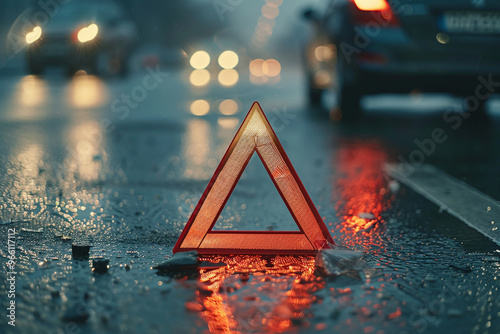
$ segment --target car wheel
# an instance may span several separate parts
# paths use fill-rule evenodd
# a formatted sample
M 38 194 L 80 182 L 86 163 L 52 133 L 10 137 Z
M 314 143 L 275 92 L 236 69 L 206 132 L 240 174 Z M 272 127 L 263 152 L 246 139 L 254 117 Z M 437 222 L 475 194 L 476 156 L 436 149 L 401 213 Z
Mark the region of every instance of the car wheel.
M 362 96 L 358 88 L 351 86 L 342 86 L 337 88 L 336 93 L 337 100 L 336 105 L 332 112 L 331 117 L 333 120 L 345 122 L 353 122 L 357 121 L 361 118 L 362 114 L 362 109 L 360 103 Z
M 349 70 L 342 59 L 338 60 L 334 88 L 334 93 L 336 102 L 334 107 L 331 111 L 330 117 L 335 121 L 350 122 L 354 122 L 360 119 L 362 115 L 362 110 L 360 102 L 363 95 L 363 91 L 359 80 L 351 80 L 348 83 L 346 79 Z
M 488 119 L 487 100 L 488 99 L 482 99 L 484 100 L 480 100 L 477 106 L 478 107 L 470 111 L 470 115 L 468 118 L 473 121 L 484 121 Z

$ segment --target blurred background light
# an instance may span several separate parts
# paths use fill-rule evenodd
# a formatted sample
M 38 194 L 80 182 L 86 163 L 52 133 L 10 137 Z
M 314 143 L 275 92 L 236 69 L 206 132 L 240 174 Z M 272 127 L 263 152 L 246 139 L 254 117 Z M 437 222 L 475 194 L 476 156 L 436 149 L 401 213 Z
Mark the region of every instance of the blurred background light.
M 235 67 L 238 63 L 239 62 L 239 58 L 237 54 L 233 51 L 229 50 L 226 50 L 220 54 L 219 59 L 218 57 L 218 62 L 221 67 L 225 69 L 231 69 Z
M 209 64 L 210 62 L 210 58 L 209 54 L 205 51 L 197 51 L 191 56 L 190 61 L 190 65 L 195 69 L 202 69 L 206 68 Z
M 210 80 L 210 73 L 205 69 L 197 69 L 192 71 L 190 75 L 189 80 L 192 85 L 200 87 L 206 85 Z
M 191 114 L 198 116 L 202 116 L 208 114 L 210 107 L 209 103 L 206 100 L 200 99 L 192 102 L 190 106 L 190 110 Z

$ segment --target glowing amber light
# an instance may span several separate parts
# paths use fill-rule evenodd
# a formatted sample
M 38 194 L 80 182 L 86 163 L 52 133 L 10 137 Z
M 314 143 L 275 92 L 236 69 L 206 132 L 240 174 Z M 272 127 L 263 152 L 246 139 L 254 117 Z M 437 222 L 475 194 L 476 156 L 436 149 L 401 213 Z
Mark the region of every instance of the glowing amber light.
M 210 61 L 210 57 L 208 53 L 204 51 L 197 51 L 191 56 L 190 61 L 190 65 L 195 69 L 203 69 L 207 67 L 209 65 Z
M 280 74 L 281 70 L 281 66 L 279 62 L 277 60 L 273 59 L 267 59 L 262 65 L 262 70 L 264 74 L 270 77 L 274 77 Z
M 219 105 L 219 110 L 221 114 L 226 115 L 235 115 L 238 110 L 238 103 L 235 101 L 231 99 L 225 99 L 227 100 L 223 100 Z
M 226 117 L 222 118 L 219 118 L 217 121 L 219 126 L 224 129 L 231 129 L 236 128 L 239 122 L 239 119 L 235 117 Z
M 207 114 L 209 112 L 210 108 L 210 107 L 209 103 L 205 100 L 200 99 L 195 101 L 191 103 L 190 108 L 191 115 L 192 114 L 198 116 L 202 116 Z
M 237 71 L 233 69 L 224 69 L 220 71 L 218 75 L 218 79 L 219 83 L 223 86 L 227 86 L 227 87 L 235 85 L 238 81 L 239 80 L 239 76 Z
M 27 33 L 25 37 L 26 43 L 30 44 L 34 42 L 40 38 L 42 33 L 42 30 L 40 26 L 35 26 L 32 31 Z
M 218 59 L 218 62 L 221 67 L 225 69 L 229 69 L 233 68 L 237 65 L 239 61 L 239 57 L 238 56 L 234 51 L 228 50 L 221 53 Z
M 69 85 L 68 97 L 72 106 L 78 108 L 95 108 L 103 105 L 108 100 L 108 92 L 106 86 L 100 78 L 92 75 L 78 75 L 73 77 Z
M 354 0 L 354 2 L 358 9 L 365 11 L 384 11 L 388 9 L 390 9 L 386 0 Z
M 262 16 L 268 19 L 272 19 L 276 18 L 279 14 L 279 10 L 277 6 L 271 3 L 267 3 L 269 4 L 264 5 L 261 10 Z
M 195 249 L 201 254 L 314 254 L 320 247 L 328 247 L 328 243 L 334 243 L 324 223 L 287 157 L 285 152 L 258 103 L 255 102 L 246 117 L 208 185 L 200 201 L 196 207 L 174 248 L 173 253 Z M 250 159 L 256 151 L 299 227 L 300 231 L 216 231 L 212 230 L 222 209 Z
M 90 25 L 79 30 L 77 37 L 80 42 L 83 43 L 93 40 L 97 35 L 98 33 L 98 26 L 95 24 L 90 24 Z
M 266 0 L 266 3 L 276 6 L 278 6 L 278 7 L 282 5 L 283 1 L 281 0 Z
M 205 69 L 196 69 L 198 70 L 193 70 L 190 75 L 189 80 L 192 85 L 200 87 L 201 86 L 205 86 L 210 80 L 210 73 Z
M 325 70 L 320 70 L 315 73 L 314 78 L 315 83 L 319 86 L 325 86 L 329 84 L 330 82 L 330 77 L 329 73 Z
M 334 45 L 328 45 L 324 46 L 320 45 L 322 46 L 317 46 L 314 51 L 314 53 L 315 57 L 318 61 L 323 62 L 330 60 L 334 58 L 336 50 Z
M 262 64 L 263 66 L 264 60 L 262 59 L 254 59 L 256 60 L 252 60 L 249 65 L 249 69 L 251 74 L 257 77 L 260 77 L 265 75 L 262 69 Z

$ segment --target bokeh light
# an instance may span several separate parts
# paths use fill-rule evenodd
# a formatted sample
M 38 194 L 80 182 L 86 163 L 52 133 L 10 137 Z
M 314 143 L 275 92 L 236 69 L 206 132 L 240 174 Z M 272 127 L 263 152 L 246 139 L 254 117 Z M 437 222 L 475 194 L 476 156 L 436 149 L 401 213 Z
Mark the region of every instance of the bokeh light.
M 210 105 L 206 100 L 200 99 L 192 102 L 190 106 L 190 110 L 191 114 L 198 116 L 202 116 L 207 114 L 210 110 Z
M 222 117 L 218 118 L 217 122 L 220 127 L 224 129 L 233 129 L 237 127 L 239 123 L 239 119 L 236 117 Z
M 314 80 L 317 86 L 325 86 L 329 84 L 331 79 L 330 78 L 330 74 L 325 70 L 318 70 L 315 74 L 314 76 Z
M 95 24 L 90 24 L 90 25 L 79 30 L 77 37 L 80 42 L 83 43 L 93 40 L 97 35 L 99 30 L 97 25 Z
M 26 42 L 26 43 L 30 44 L 34 42 L 40 38 L 42 33 L 42 30 L 40 26 L 35 26 L 32 31 L 27 33 L 25 38 Z
M 230 50 L 226 50 L 220 54 L 219 59 L 218 57 L 218 62 L 221 67 L 225 69 L 229 69 L 233 68 L 237 65 L 239 61 L 239 57 L 238 56 L 235 52 Z
M 236 70 L 232 69 L 224 69 L 219 72 L 218 76 L 218 80 L 221 85 L 226 86 L 232 86 L 236 84 L 239 78 L 238 72 Z
M 333 45 L 325 45 L 327 46 L 320 45 L 322 46 L 317 46 L 314 51 L 315 58 L 319 61 L 321 62 L 325 62 L 330 60 L 334 58 L 335 52 L 335 46 Z
M 19 102 L 23 105 L 29 107 L 39 106 L 43 104 L 48 96 L 47 93 L 47 86 L 46 82 L 42 79 L 36 76 L 28 75 L 23 77 L 20 81 L 19 90 Z
M 282 5 L 283 1 L 284 0 L 266 0 L 266 3 L 272 5 L 276 6 L 278 7 Z
M 225 99 L 227 100 L 223 100 L 219 105 L 219 110 L 221 114 L 226 115 L 233 115 L 237 113 L 238 111 L 238 104 L 235 100 L 229 99 Z
M 269 3 L 265 5 L 261 8 L 262 16 L 269 19 L 273 19 L 277 17 L 279 15 L 279 11 L 278 6 L 274 5 L 276 4 Z
M 281 70 L 281 66 L 279 62 L 277 60 L 273 59 L 267 59 L 262 65 L 262 70 L 264 74 L 270 77 L 274 77 L 280 74 Z
M 255 59 L 250 62 L 249 67 L 250 72 L 253 76 L 260 77 L 265 75 L 262 69 L 262 68 L 264 61 L 263 59 Z
M 209 64 L 210 62 L 210 58 L 209 54 L 205 51 L 197 51 L 191 56 L 190 61 L 190 65 L 195 69 L 202 69 L 206 68 Z
M 108 98 L 108 92 L 107 87 L 99 77 L 91 75 L 77 75 L 72 78 L 68 88 L 68 96 L 71 106 L 78 108 L 95 108 L 104 105 Z
M 204 69 L 196 69 L 191 72 L 189 79 L 190 83 L 195 86 L 200 87 L 206 85 L 210 80 L 210 74 L 208 70 Z

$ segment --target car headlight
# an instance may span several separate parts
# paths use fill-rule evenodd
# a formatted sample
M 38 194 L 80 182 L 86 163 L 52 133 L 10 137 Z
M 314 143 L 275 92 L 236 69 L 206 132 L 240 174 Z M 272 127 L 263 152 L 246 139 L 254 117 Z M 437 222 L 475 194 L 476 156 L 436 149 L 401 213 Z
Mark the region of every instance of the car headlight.
M 32 31 L 27 33 L 25 37 L 26 42 L 27 44 L 31 44 L 36 41 L 41 37 L 42 31 L 41 27 L 39 26 L 35 26 Z
M 95 24 L 90 24 L 89 26 L 82 28 L 78 31 L 77 37 L 79 41 L 79 42 L 84 43 L 92 40 L 97 36 L 98 32 L 98 26 Z

